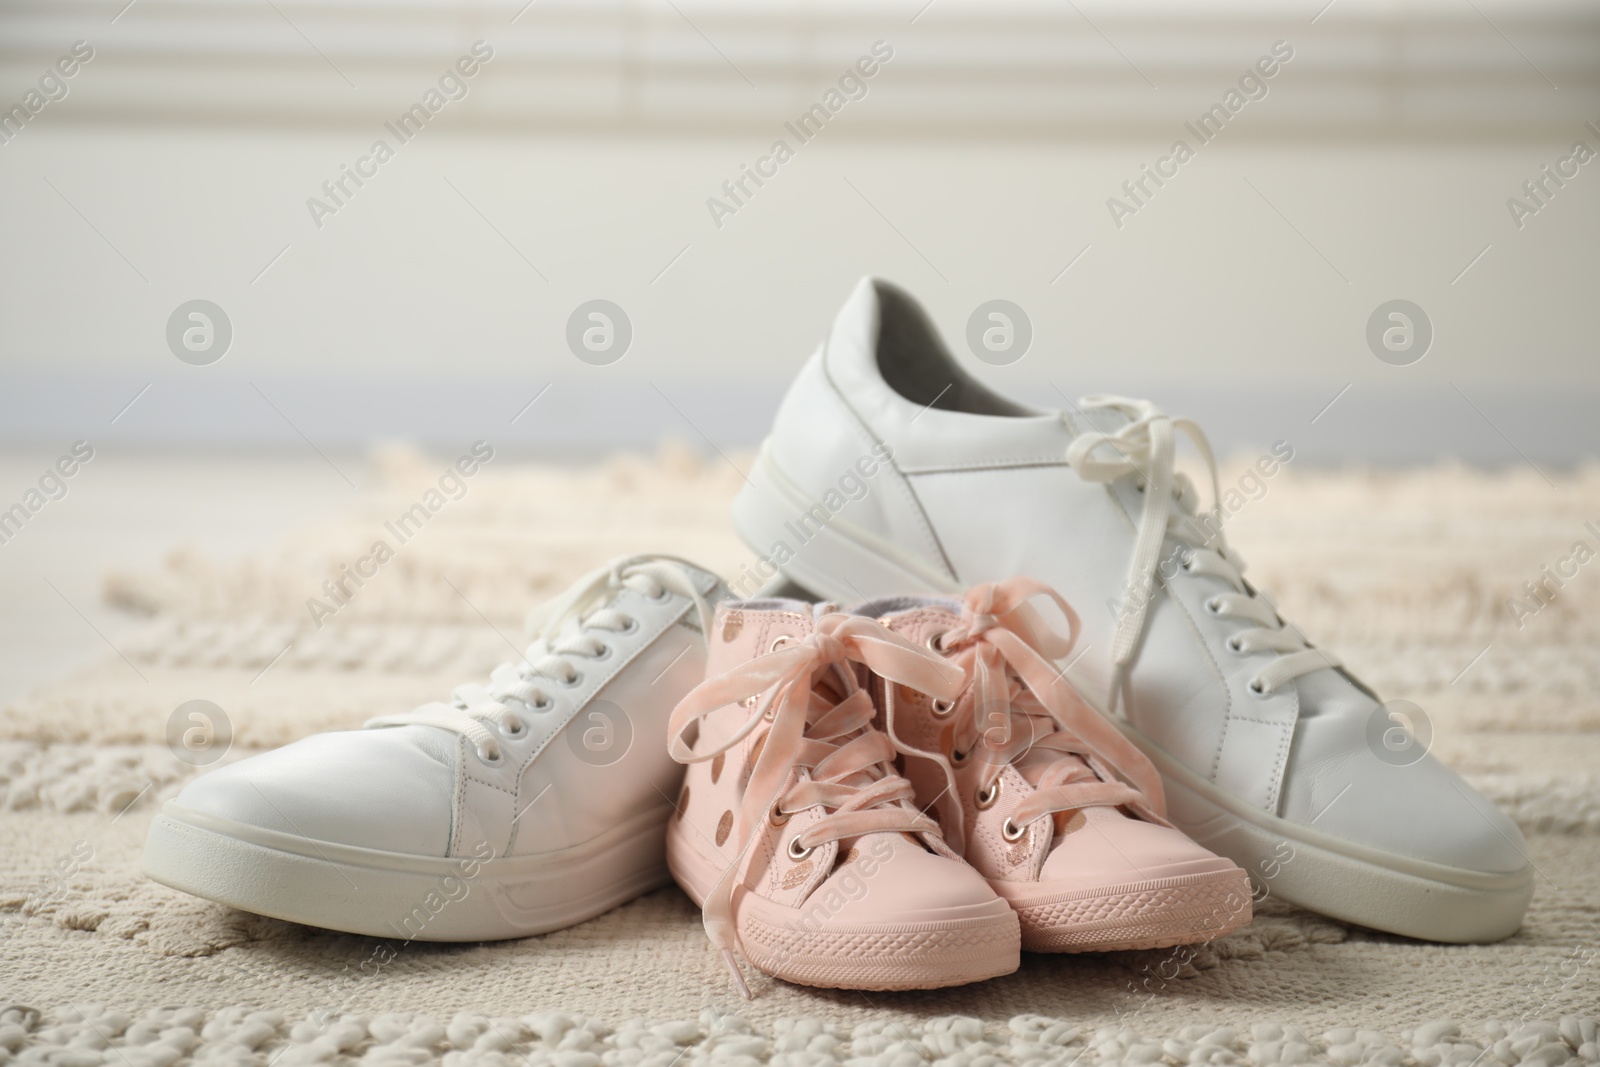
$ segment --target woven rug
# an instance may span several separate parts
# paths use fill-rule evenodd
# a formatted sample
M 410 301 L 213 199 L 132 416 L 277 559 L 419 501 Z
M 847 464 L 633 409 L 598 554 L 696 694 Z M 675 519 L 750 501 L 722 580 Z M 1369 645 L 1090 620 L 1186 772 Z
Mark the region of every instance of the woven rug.
M 1392 472 L 1288 469 L 1231 521 L 1228 534 L 1285 612 L 1387 696 L 1410 698 L 1432 718 L 1436 752 L 1509 810 L 1527 833 L 1539 881 L 1525 927 L 1493 946 L 1431 946 L 1348 926 L 1267 899 L 1252 926 L 1193 951 L 1026 957 L 1018 974 L 972 987 L 913 995 L 814 991 L 756 977 L 754 1002 L 739 1001 L 688 900 L 667 888 L 571 930 L 519 941 L 476 945 L 390 944 L 247 915 L 157 886 L 139 876 L 137 856 L 152 813 L 196 771 L 168 750 L 169 719 L 186 700 L 214 701 L 232 722 L 230 759 L 431 699 L 512 654 L 525 610 L 587 568 L 625 551 L 672 551 L 732 575 L 751 562 L 726 522 L 745 457 L 705 460 L 671 448 L 582 467 L 493 462 L 442 505 L 320 629 L 306 605 L 438 482 L 451 460 L 394 449 L 378 457 L 379 482 L 348 512 L 240 561 L 178 547 L 157 572 L 109 574 L 103 595 L 146 619 L 97 664 L 0 710 L 0 1063 L 164 1067 L 186 1060 L 264 1067 L 276 1063 L 643 1065 L 1012 1063 L 1441 1065 L 1600 1062 L 1600 561 L 1573 563 L 1576 542 L 1600 545 L 1600 466 L 1565 473 L 1552 486 L 1528 468 L 1493 474 L 1447 466 Z M 1526 585 L 1578 568 L 1533 601 Z

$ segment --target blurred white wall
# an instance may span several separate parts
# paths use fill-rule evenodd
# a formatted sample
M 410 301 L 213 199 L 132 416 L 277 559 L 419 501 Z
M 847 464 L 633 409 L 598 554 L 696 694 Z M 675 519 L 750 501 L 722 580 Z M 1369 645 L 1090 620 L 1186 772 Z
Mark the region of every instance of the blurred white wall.
M 1089 391 L 1142 392 L 1201 419 L 1224 449 L 1286 437 L 1314 461 L 1435 457 L 1561 463 L 1596 454 L 1600 374 L 1591 325 L 1600 221 L 1600 161 L 1582 164 L 1558 187 L 1542 177 L 1581 141 L 1600 153 L 1600 14 L 1590 5 L 1353 2 L 1235 5 L 756 4 L 346 3 L 71 0 L 0 8 L 0 108 L 13 106 L 80 40 L 95 54 L 0 147 L 0 440 L 46 445 L 86 438 L 156 446 L 347 448 L 385 437 L 580 451 L 678 436 L 723 448 L 757 440 L 783 387 L 861 273 L 881 273 L 920 293 L 970 367 L 1005 388 L 1048 404 Z M 964 349 L 968 314 L 996 296 L 1021 305 L 1034 325 L 1030 351 L 1010 366 L 986 367 Z M 620 304 L 635 330 L 628 354 L 608 367 L 583 364 L 564 341 L 568 315 L 594 297 Z M 1426 358 L 1406 367 L 1380 362 L 1365 340 L 1373 309 L 1399 297 L 1422 307 L 1436 332 Z M 167 348 L 168 316 L 196 297 L 216 302 L 233 325 L 229 352 L 209 367 L 183 364 Z M 481 40 L 494 52 L 409 142 L 387 128 Z M 880 41 L 894 52 L 809 142 L 787 128 Z M 1187 129 L 1279 42 L 1293 50 L 1207 144 Z M 795 153 L 730 216 L 714 219 L 706 203 L 783 138 Z M 1120 226 L 1107 204 L 1183 138 L 1196 152 Z M 319 220 L 306 205 L 382 138 L 395 154 Z M 1547 201 L 1518 225 L 1506 203 L 1543 179 Z

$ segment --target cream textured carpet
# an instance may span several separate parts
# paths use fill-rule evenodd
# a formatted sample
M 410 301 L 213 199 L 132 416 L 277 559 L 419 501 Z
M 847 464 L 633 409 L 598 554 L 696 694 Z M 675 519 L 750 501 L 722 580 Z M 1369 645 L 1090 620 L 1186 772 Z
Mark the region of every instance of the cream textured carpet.
M 526 609 L 593 564 L 622 552 L 664 549 L 732 574 L 751 559 L 727 526 L 728 505 L 741 477 L 726 463 L 671 450 L 590 467 L 487 466 L 318 631 L 305 604 L 342 565 L 351 565 L 443 473 L 447 461 L 395 450 L 380 458 L 381 485 L 350 512 L 240 562 L 177 549 L 159 572 L 109 576 L 105 596 L 150 618 L 100 663 L 0 710 L 0 1063 L 161 1067 L 187 1060 L 237 1067 L 329 1063 L 671 1067 L 675 1062 L 809 1064 L 1036 1063 L 1438 1065 L 1600 1062 L 1600 561 L 1589 562 L 1519 629 L 1505 603 L 1583 542 L 1600 547 L 1600 467 L 1558 477 L 1555 489 L 1528 468 L 1492 474 L 1447 467 L 1391 473 L 1287 470 L 1234 518 L 1228 534 L 1288 615 L 1388 696 L 1411 698 L 1433 718 L 1436 751 L 1512 812 L 1528 835 L 1539 884 L 1523 931 L 1497 946 L 1442 947 L 1377 935 L 1267 901 L 1253 925 L 1195 953 L 1026 958 L 1019 974 L 977 986 L 929 994 L 817 992 L 760 979 L 755 1002 L 739 1003 L 690 903 L 667 889 L 571 930 L 518 942 L 453 946 L 400 944 L 389 962 L 379 943 L 242 914 L 145 882 L 136 863 L 150 815 L 193 773 L 166 748 L 167 721 L 178 704 L 200 697 L 222 706 L 236 731 L 230 758 L 413 705 L 508 658 Z

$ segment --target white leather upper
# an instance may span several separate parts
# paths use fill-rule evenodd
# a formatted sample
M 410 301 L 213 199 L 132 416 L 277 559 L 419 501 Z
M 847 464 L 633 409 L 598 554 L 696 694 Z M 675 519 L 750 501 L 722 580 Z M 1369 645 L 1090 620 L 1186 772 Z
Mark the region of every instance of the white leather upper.
M 880 439 L 892 448 L 893 464 L 866 499 L 851 503 L 835 522 L 891 543 L 936 592 L 1025 574 L 1054 586 L 1079 610 L 1084 626 L 1069 678 L 1103 707 L 1112 706 L 1112 638 L 1143 503 L 1132 476 L 1103 485 L 1086 482 L 1065 460 L 1069 445 L 1085 429 L 1115 430 L 1115 412 L 1034 410 L 995 395 L 960 368 L 907 295 L 868 277 L 852 292 L 821 351 L 809 361 L 784 402 L 768 444 L 770 461 L 804 494 L 818 497 L 856 455 Z M 1377 703 L 1342 670 L 1320 669 L 1259 697 L 1247 685 L 1274 652 L 1235 653 L 1225 641 L 1253 624 L 1207 612 L 1205 601 L 1229 590 L 1221 579 L 1178 572 L 1155 595 L 1118 711 L 1177 761 L 1243 803 L 1362 846 L 1471 871 L 1505 873 L 1527 867 L 1517 826 L 1430 755 L 1406 768 L 1383 763 L 1367 746 L 1365 726 Z M 1180 547 L 1169 536 L 1163 559 Z
M 456 774 L 458 756 L 455 735 L 430 727 L 410 727 L 381 731 L 344 731 L 318 734 L 200 775 L 183 788 L 176 801 L 186 807 L 237 823 L 317 840 L 393 852 L 439 857 L 447 856 L 452 827 L 449 797 Z
M 670 807 L 683 771 L 666 753 L 666 722 L 678 700 L 704 677 L 705 645 L 692 599 L 666 590 L 658 601 L 624 587 L 608 603 L 639 621 L 632 633 L 603 632 L 611 651 L 596 661 L 573 657 L 582 679 L 571 687 L 547 686 L 554 705 L 543 711 L 519 705 L 518 715 L 528 728 L 519 736 L 501 736 L 502 759 L 487 764 L 468 737 L 431 724 L 387 726 L 315 735 L 200 776 L 180 791 L 177 803 L 209 815 L 319 841 L 425 857 L 482 855 L 485 842 L 496 858 L 549 852 L 581 844 L 649 809 Z M 695 587 L 709 600 L 726 594 L 710 572 L 685 566 Z M 598 743 L 630 733 L 631 742 L 583 758 L 582 734 L 589 729 Z
M 835 484 L 864 456 L 872 456 L 874 445 L 886 437 L 868 428 L 868 423 L 844 401 L 825 367 L 821 350 L 803 368 L 779 408 L 770 440 L 776 461 L 803 485 L 820 495 Z M 871 491 L 861 499 L 849 502 L 844 510 L 851 522 L 882 533 L 917 555 L 928 566 L 943 577 L 953 577 L 907 477 L 897 464 L 885 464 L 873 477 Z

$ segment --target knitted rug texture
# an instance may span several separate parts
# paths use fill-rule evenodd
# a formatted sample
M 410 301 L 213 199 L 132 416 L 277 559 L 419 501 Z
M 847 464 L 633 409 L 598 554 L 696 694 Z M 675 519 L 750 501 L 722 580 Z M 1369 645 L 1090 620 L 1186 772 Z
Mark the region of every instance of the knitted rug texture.
M 783 1064 L 1308 1064 L 1455 1067 L 1600 1061 L 1600 560 L 1600 465 L 1545 478 L 1526 467 L 1493 473 L 1446 465 L 1395 471 L 1285 469 L 1228 521 L 1227 534 L 1282 612 L 1385 696 L 1413 700 L 1432 721 L 1434 751 L 1509 811 L 1527 834 L 1538 886 L 1523 930 L 1495 946 L 1434 946 L 1349 926 L 1267 898 L 1249 927 L 1195 949 L 1026 958 L 1016 975 L 962 989 L 904 994 L 809 990 L 751 974 L 755 1000 L 740 1001 L 690 902 L 670 887 L 567 931 L 507 943 L 440 945 L 341 935 L 247 914 L 169 890 L 140 876 L 138 856 L 152 813 L 198 771 L 175 757 L 167 741 L 176 708 L 207 699 L 226 712 L 233 739 L 225 761 L 439 697 L 520 650 L 525 612 L 587 569 L 625 552 L 670 551 L 737 578 L 754 560 L 727 522 L 748 456 L 704 459 L 672 447 L 591 464 L 488 463 L 318 628 L 306 603 L 365 554 L 443 475 L 452 460 L 394 447 L 377 456 L 378 482 L 348 511 L 241 560 L 178 547 L 155 572 L 107 575 L 104 597 L 144 618 L 101 660 L 0 710 L 0 1063 L 164 1067 L 188 1060 L 239 1067 L 323 1063 L 673 1067 L 674 1063 Z

